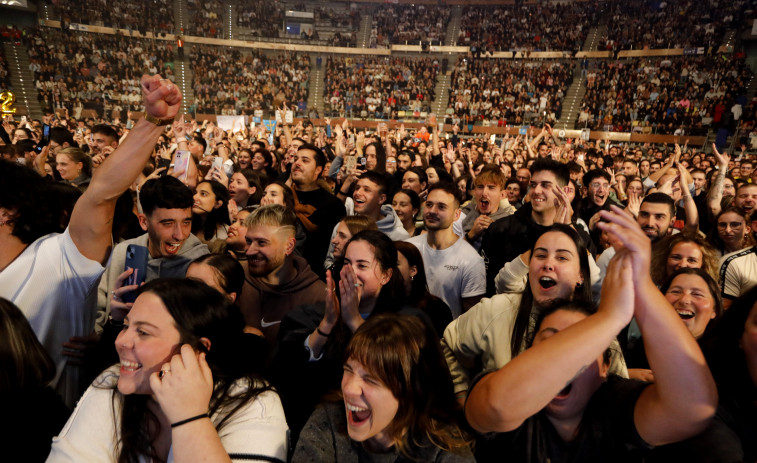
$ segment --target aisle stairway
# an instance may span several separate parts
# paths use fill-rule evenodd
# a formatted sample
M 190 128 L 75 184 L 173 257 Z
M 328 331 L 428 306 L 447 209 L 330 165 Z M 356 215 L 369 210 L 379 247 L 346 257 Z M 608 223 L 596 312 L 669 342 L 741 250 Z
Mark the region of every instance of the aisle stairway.
M 589 31 L 586 39 L 582 47 L 582 51 L 598 51 L 602 38 L 607 34 L 607 25 L 598 25 L 600 26 L 592 27 Z
M 312 55 L 309 82 L 309 92 L 307 104 L 308 112 L 313 108 L 315 108 L 320 116 L 324 117 L 324 103 L 323 99 L 324 79 L 323 81 L 325 62 L 325 58 L 320 68 L 318 68 L 316 63 L 317 55 Z
M 33 119 L 41 119 L 43 113 L 37 97 L 38 93 L 35 87 L 33 74 L 29 69 L 30 61 L 26 49 L 23 45 L 18 45 L 8 42 L 4 42 L 3 46 L 8 63 L 11 80 L 11 90 L 15 96 L 15 101 L 14 106 L 17 110 L 17 114 L 26 115 Z
M 450 20 L 447 27 L 445 38 L 444 45 L 448 46 L 452 46 L 456 45 L 457 39 L 459 35 L 461 22 L 462 11 L 462 7 L 458 5 L 454 7 L 451 12 Z
M 437 78 L 437 84 L 435 88 L 435 100 L 432 107 L 432 111 L 437 115 L 437 120 L 442 121 L 442 116 L 447 107 L 449 99 L 449 92 L 451 76 L 451 71 L 449 71 L 445 74 L 440 73 Z
M 176 83 L 179 87 L 183 95 L 181 112 L 185 114 L 189 112 L 189 108 L 191 107 L 195 100 L 192 86 L 193 74 L 191 69 L 188 49 L 185 53 L 185 57 L 182 61 L 177 57 L 175 65 L 174 73 L 176 77 Z
M 174 15 L 175 25 L 174 29 L 176 33 L 180 34 L 185 31 L 188 25 L 188 19 L 186 7 L 185 0 L 174 0 Z
M 577 63 L 575 63 L 574 72 L 574 80 L 568 90 L 563 102 L 563 108 L 561 117 L 555 125 L 556 129 L 574 129 L 574 125 L 580 110 L 582 100 L 586 92 L 585 79 L 581 77 L 580 70 Z
M 365 48 L 369 47 L 370 43 L 371 32 L 372 26 L 372 16 L 371 12 L 366 9 L 366 7 L 361 7 L 361 12 L 360 10 L 361 18 L 360 27 L 358 32 L 357 45 L 358 48 Z

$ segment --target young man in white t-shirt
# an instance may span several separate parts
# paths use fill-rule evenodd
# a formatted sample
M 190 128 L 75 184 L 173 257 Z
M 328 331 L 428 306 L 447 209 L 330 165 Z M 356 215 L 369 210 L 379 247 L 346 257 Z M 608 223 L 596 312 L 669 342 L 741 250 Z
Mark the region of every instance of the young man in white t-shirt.
M 454 319 L 477 303 L 486 291 L 486 272 L 483 259 L 471 245 L 454 233 L 453 224 L 461 214 L 459 191 L 454 184 L 439 182 L 430 187 L 425 206 L 423 218 L 427 233 L 407 240 L 419 249 L 423 257 L 427 280 L 431 294 L 441 298 L 447 303 L 451 310 Z

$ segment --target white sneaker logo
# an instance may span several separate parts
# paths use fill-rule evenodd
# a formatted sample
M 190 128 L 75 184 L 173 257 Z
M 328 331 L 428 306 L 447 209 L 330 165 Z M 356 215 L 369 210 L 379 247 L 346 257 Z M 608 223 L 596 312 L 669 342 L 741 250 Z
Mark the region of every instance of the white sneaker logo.
M 263 319 L 265 318 L 261 318 L 261 322 L 260 323 L 262 328 L 267 328 L 277 324 L 281 324 L 281 320 L 272 322 L 267 322 Z

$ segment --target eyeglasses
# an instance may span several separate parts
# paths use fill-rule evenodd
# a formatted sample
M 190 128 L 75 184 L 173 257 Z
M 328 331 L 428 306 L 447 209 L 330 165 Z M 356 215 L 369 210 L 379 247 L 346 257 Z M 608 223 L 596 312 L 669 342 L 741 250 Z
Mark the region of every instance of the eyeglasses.
M 607 183 L 592 182 L 591 184 L 590 182 L 590 187 L 594 188 L 595 189 L 609 189 L 610 185 Z

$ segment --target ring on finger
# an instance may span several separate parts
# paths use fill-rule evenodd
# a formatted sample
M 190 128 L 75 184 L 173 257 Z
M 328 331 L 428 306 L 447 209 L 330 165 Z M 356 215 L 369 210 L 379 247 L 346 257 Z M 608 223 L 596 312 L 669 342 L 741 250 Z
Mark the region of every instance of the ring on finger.
M 165 375 L 166 374 L 171 372 L 170 368 L 165 370 L 161 369 L 159 374 L 159 378 L 162 379 Z
M 115 293 L 115 290 L 111 290 L 112 298 L 117 301 L 120 301 L 120 297 Z

